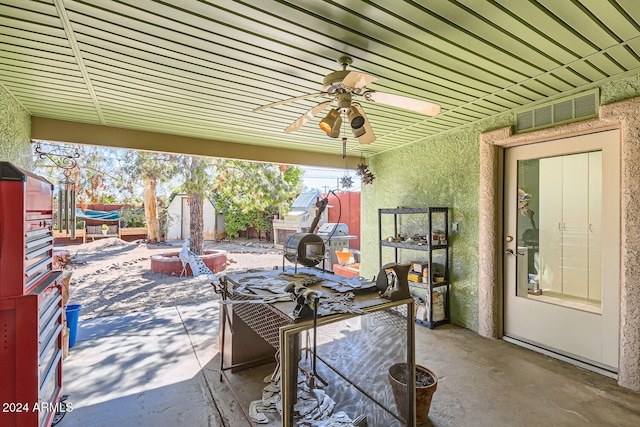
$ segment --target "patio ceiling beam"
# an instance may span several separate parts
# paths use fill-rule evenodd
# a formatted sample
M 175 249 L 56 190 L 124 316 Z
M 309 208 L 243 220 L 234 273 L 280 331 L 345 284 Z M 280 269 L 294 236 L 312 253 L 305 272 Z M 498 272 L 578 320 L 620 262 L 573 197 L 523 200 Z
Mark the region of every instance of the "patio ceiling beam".
M 296 150 L 236 143 L 130 129 L 31 116 L 31 140 L 38 140 L 101 146 L 159 152 L 204 156 L 262 162 L 308 166 L 355 169 L 361 158 L 354 156 L 348 156 L 344 159 L 340 156 Z

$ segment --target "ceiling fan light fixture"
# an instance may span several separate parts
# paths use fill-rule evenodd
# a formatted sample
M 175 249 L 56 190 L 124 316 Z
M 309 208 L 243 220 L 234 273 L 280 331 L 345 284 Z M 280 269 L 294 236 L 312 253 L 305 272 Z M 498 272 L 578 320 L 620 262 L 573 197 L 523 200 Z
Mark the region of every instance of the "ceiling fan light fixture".
M 356 107 L 352 105 L 347 111 L 347 117 L 351 125 L 352 129 L 361 129 L 365 123 L 365 119 L 362 114 L 360 114 Z
M 329 133 L 333 130 L 336 122 L 340 117 L 340 113 L 333 107 L 326 116 L 320 121 L 319 126 L 324 132 Z
M 340 135 L 341 127 L 342 123 L 342 119 L 339 115 L 335 122 L 331 131 L 326 133 L 328 136 L 334 138 L 338 138 Z
M 364 126 L 361 127 L 357 129 L 356 128 L 352 128 L 352 132 L 354 137 L 357 138 L 359 138 L 366 134 L 366 130 Z

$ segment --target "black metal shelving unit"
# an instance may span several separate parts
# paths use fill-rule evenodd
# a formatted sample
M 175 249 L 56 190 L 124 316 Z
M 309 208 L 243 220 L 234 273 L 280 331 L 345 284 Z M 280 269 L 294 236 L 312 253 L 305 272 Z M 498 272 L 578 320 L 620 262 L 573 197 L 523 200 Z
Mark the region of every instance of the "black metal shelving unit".
M 394 259 L 397 264 L 399 250 L 411 250 L 428 252 L 427 261 L 429 276 L 429 282 L 425 284 L 409 282 L 410 287 L 423 289 L 427 290 L 426 301 L 429 306 L 429 314 L 427 320 L 416 319 L 417 323 L 432 329 L 437 326 L 450 322 L 449 305 L 450 284 L 449 279 L 449 222 L 448 218 L 449 208 L 445 207 L 427 207 L 425 208 L 382 208 L 378 210 L 379 246 L 379 266 L 382 270 L 383 262 L 383 247 L 389 247 L 394 248 Z M 394 223 L 393 236 L 398 236 L 398 216 L 409 214 L 427 214 L 426 224 L 427 238 L 425 243 L 398 241 L 389 241 L 383 238 L 382 215 L 393 215 Z M 433 291 L 438 288 L 444 288 L 444 306 L 445 316 L 443 320 L 433 321 L 433 303 L 432 299 Z M 434 283 L 433 251 L 444 251 L 444 282 Z M 443 216 L 443 230 L 447 239 L 445 244 L 434 244 L 432 239 L 433 231 L 433 214 Z

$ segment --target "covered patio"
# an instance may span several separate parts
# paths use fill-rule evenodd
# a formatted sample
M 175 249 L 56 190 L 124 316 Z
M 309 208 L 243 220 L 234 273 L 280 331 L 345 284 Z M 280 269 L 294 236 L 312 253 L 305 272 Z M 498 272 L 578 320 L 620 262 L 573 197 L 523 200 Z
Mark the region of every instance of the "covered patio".
M 254 161 L 336 168 L 352 171 L 363 164 L 376 180 L 362 188 L 360 273 L 369 279 L 379 272 L 379 208 L 447 206 L 452 230 L 447 237 L 450 253 L 449 324 L 430 331 L 417 327 L 416 358 L 443 377 L 430 415 L 433 425 L 638 425 L 640 382 L 640 267 L 636 258 L 640 250 L 640 153 L 638 149 L 640 92 L 640 10 L 634 0 L 473 0 L 384 2 L 375 0 L 225 1 L 132 1 L 12 0 L 0 5 L 3 44 L 0 53 L 0 158 L 30 170 L 33 142 L 62 142 Z M 505 219 L 506 184 L 505 157 L 511 149 L 616 131 L 616 215 L 609 218 L 600 211 L 597 216 L 616 224 L 614 272 L 600 279 L 614 288 L 613 299 L 599 303 L 610 308 L 615 331 L 605 338 L 607 350 L 615 355 L 605 364 L 554 348 L 533 345 L 541 354 L 511 344 L 505 299 L 513 293 L 508 272 L 517 257 Z M 237 409 L 215 380 L 217 305 L 213 302 L 193 320 L 201 326 L 192 342 L 190 354 L 156 348 L 148 363 L 162 363 L 173 357 L 187 361 L 189 375 L 180 377 L 207 410 L 193 414 L 211 425 L 240 423 Z M 79 355 L 107 343 L 115 331 L 124 332 L 125 340 L 145 342 L 146 327 L 174 327 L 176 339 L 186 340 L 180 328 L 192 333 L 177 310 L 147 314 L 148 322 L 132 321 L 144 334 L 105 327 L 101 333 L 85 335 L 68 362 L 68 387 L 77 390 L 113 375 L 106 363 L 95 365 L 106 373 L 95 379 L 72 377 L 72 368 L 82 369 Z M 69 416 L 101 418 L 109 404 L 124 402 L 125 410 L 148 391 L 141 388 L 134 393 L 87 403 Z M 557 328 L 589 335 L 580 322 L 559 322 L 541 333 L 540 342 Z M 330 129 L 319 124 L 336 107 L 344 124 Z M 548 357 L 548 353 L 606 373 L 601 376 Z M 355 110 L 365 120 L 364 137 L 351 125 Z M 103 387 L 129 387 L 124 374 L 121 381 Z M 150 383 L 154 391 L 173 386 L 169 383 Z M 408 100 L 433 107 L 429 115 Z M 398 260 L 404 264 L 416 260 L 407 254 Z M 84 331 L 104 327 L 97 320 Z M 139 415 L 139 424 L 155 409 Z M 119 373 L 130 363 L 125 357 Z
M 92 319 L 81 323 L 77 342 L 65 362 L 66 376 L 65 391 L 76 408 L 67 414 L 60 425 L 66 427 L 129 425 L 167 427 L 179 425 L 200 426 L 237 426 L 249 424 L 225 384 L 220 382 L 218 336 L 219 302 L 210 302 L 165 308 L 146 312 Z M 631 427 L 640 424 L 640 396 L 617 385 L 613 380 L 503 341 L 483 338 L 468 329 L 451 325 L 432 330 L 417 328 L 416 347 L 429 350 L 418 353 L 417 363 L 433 370 L 439 374 L 438 388 L 432 401 L 428 426 L 534 426 L 559 425 L 568 426 L 591 425 Z M 246 371 L 240 374 L 244 379 L 259 375 Z M 260 388 L 254 391 L 256 398 L 260 396 Z

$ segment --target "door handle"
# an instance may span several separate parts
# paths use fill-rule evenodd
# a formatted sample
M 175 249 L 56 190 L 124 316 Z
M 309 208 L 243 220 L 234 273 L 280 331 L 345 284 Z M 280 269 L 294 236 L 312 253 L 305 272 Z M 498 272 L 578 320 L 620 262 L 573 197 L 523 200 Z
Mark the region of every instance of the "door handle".
M 512 249 L 506 249 L 505 252 L 506 254 L 516 256 L 524 256 L 525 254 L 525 253 L 517 251 L 518 252 L 514 252 Z

